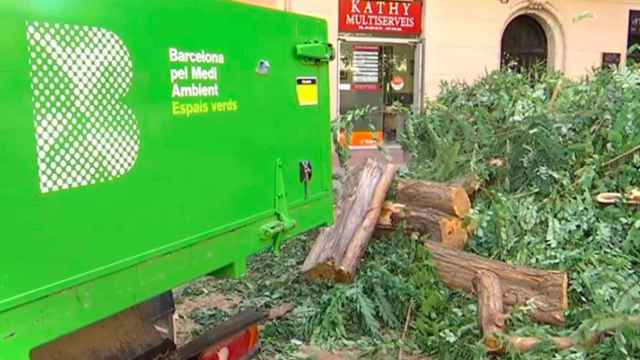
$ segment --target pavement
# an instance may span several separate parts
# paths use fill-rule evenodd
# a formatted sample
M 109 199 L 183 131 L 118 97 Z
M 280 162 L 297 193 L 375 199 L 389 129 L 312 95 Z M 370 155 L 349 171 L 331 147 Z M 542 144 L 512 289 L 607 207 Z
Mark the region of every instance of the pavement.
M 349 163 L 350 167 L 356 167 L 365 163 L 370 158 L 385 156 L 378 148 L 370 147 L 365 148 L 352 148 L 351 153 L 351 157 Z M 385 147 L 385 150 L 390 157 L 393 163 L 401 166 L 406 165 L 409 160 L 408 155 L 404 152 L 400 146 L 392 145 Z M 339 168 L 340 166 L 337 155 L 334 154 L 333 161 L 334 168 Z

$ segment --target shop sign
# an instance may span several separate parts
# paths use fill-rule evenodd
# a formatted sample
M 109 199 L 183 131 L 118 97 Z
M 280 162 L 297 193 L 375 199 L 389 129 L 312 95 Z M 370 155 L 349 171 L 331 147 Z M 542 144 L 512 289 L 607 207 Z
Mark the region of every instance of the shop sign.
M 340 16 L 339 29 L 341 32 L 358 33 L 378 33 L 419 36 L 422 31 L 422 23 L 423 1 L 393 1 L 359 0 L 340 0 Z

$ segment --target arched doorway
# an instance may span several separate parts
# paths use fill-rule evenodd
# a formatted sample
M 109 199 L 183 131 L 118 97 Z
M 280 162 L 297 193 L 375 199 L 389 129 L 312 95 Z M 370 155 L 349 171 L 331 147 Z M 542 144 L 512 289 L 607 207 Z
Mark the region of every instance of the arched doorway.
M 503 68 L 507 66 L 518 71 L 526 71 L 537 65 L 546 66 L 549 58 L 548 49 L 548 41 L 546 33 L 543 27 L 534 17 L 527 15 L 520 15 L 512 20 L 507 26 L 502 37 L 501 52 L 501 64 Z

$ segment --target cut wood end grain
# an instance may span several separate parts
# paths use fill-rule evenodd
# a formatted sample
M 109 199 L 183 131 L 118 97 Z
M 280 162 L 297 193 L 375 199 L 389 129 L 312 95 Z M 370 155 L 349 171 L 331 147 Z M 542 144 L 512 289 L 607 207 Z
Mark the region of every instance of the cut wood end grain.
M 397 215 L 402 213 L 406 207 L 406 206 L 402 204 L 398 204 L 391 201 L 386 201 L 383 205 L 378 223 L 378 226 L 383 229 L 393 229 L 394 225 L 393 224 L 393 216 Z
M 435 209 L 459 218 L 464 218 L 471 212 L 471 202 L 467 193 L 463 187 L 425 181 L 411 180 L 403 180 L 398 183 L 397 196 L 398 202 L 409 206 L 413 206 L 419 208 L 430 208 Z
M 404 230 L 408 233 L 413 233 L 426 234 L 430 235 L 432 240 L 439 242 L 448 247 L 461 250 L 464 249 L 469 238 L 469 234 L 465 228 L 462 220 L 438 210 L 429 208 L 420 208 L 412 206 L 401 206 L 397 204 L 394 205 L 399 211 L 392 212 L 391 217 L 392 228 L 397 228 L 404 224 Z M 383 225 L 382 229 L 389 228 Z

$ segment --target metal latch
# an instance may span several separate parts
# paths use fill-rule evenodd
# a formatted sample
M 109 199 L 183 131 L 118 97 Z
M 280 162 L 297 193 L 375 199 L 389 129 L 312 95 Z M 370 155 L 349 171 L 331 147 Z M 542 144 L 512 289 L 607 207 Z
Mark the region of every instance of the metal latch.
M 309 43 L 301 44 L 296 46 L 296 53 L 298 57 L 304 60 L 315 62 L 329 62 L 335 60 L 335 50 L 332 44 L 328 43 L 316 42 L 311 42 Z
M 313 175 L 313 169 L 311 161 L 301 161 L 300 164 L 300 181 L 304 184 L 305 199 L 308 199 L 308 190 L 309 184 L 312 179 Z
M 264 239 L 273 241 L 273 248 L 276 255 L 280 255 L 280 251 L 282 246 L 283 241 L 290 231 L 296 228 L 297 222 L 290 216 L 289 211 L 284 182 L 283 169 L 283 163 L 279 158 L 276 163 L 276 177 L 275 212 L 278 220 L 263 225 L 260 229 L 261 234 Z

